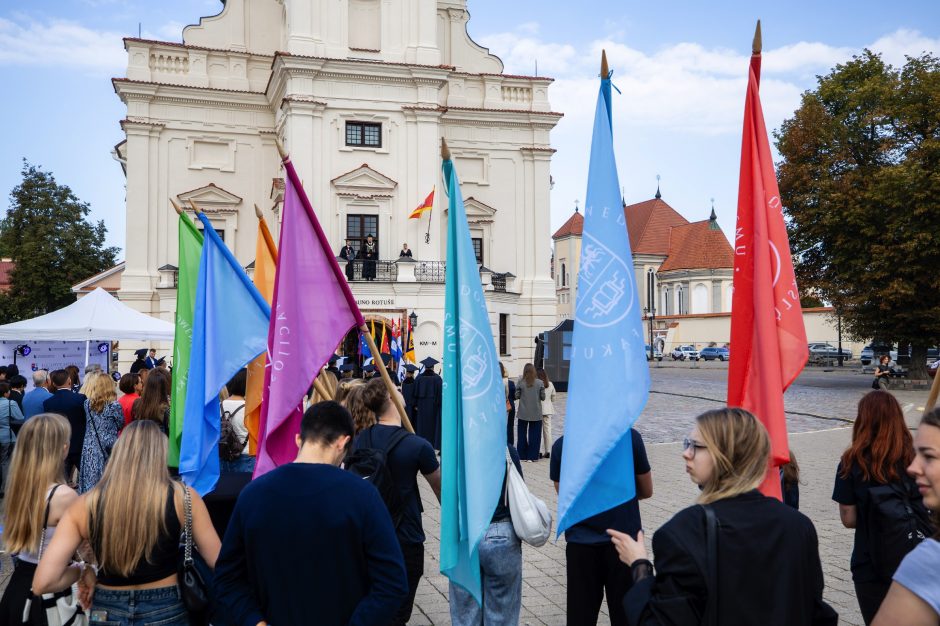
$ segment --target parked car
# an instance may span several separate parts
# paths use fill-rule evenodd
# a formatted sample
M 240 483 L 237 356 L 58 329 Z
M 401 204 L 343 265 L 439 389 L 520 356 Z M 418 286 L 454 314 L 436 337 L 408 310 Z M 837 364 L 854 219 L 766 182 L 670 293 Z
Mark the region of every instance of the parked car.
M 721 361 L 726 361 L 729 357 L 729 349 L 726 347 L 718 347 L 713 346 L 704 348 L 700 352 L 700 357 L 706 361 L 709 361 L 717 359 Z
M 860 353 L 860 360 L 863 365 L 867 365 L 876 364 L 879 357 L 884 354 L 889 354 L 891 360 L 896 362 L 897 356 L 897 352 L 891 349 L 891 345 L 883 343 L 874 342 L 865 346 Z
M 675 360 L 684 360 L 688 359 L 694 361 L 698 361 L 700 356 L 699 352 L 691 345 L 683 345 L 675 348 L 672 353 L 672 358 Z
M 650 349 L 650 345 L 646 343 L 645 347 L 647 360 L 650 361 L 654 359 L 661 362 L 663 359 L 663 355 L 661 351 L 658 347 L 654 349 L 651 357 Z
M 818 363 L 834 361 L 838 360 L 840 354 L 839 349 L 829 343 L 821 342 L 808 344 L 809 356 L 810 362 Z M 852 354 L 850 350 L 842 348 L 841 353 L 844 362 L 852 359 Z
M 940 360 L 938 360 L 928 365 L 927 372 L 928 370 L 928 375 L 932 378 L 936 376 L 938 369 L 940 369 Z

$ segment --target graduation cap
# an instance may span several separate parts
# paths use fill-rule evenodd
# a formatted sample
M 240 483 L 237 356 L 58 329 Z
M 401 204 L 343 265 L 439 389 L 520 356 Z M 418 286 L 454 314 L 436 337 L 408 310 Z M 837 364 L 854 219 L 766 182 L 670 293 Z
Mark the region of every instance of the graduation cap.
M 162 357 L 156 362 L 157 366 L 165 365 L 166 363 L 166 357 Z
M 407 372 L 412 373 L 419 370 L 420 369 L 416 366 L 412 364 L 409 363 L 404 365 Z
M 375 366 L 371 364 L 367 365 L 366 365 L 362 368 L 364 372 L 369 373 L 371 373 L 375 371 Z
M 116 371 L 111 374 L 111 378 L 116 382 L 119 382 L 122 376 L 119 372 Z
M 141 359 L 145 358 L 148 352 L 148 349 L 144 348 L 142 348 L 135 351 L 135 355 L 140 359 Z
M 339 371 L 344 372 L 353 371 L 354 369 L 354 365 L 352 364 L 344 364 L 339 367 Z
M 337 361 L 339 357 L 337 355 L 333 354 L 329 359 L 328 363 L 330 364 L 328 365 L 334 365 Z
M 391 362 L 392 358 L 391 355 L 387 354 L 382 354 L 381 357 L 382 361 L 385 366 L 388 366 Z
M 431 369 L 440 362 L 432 357 L 427 357 L 420 362 L 426 368 Z

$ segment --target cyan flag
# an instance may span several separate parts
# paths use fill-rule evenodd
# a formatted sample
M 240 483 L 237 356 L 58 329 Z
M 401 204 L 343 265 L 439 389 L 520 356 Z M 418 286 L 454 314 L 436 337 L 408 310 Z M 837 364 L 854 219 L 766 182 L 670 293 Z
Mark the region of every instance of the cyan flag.
M 632 255 L 625 222 L 613 148 L 610 100 L 610 74 L 603 76 L 596 107 L 584 217 L 582 247 L 577 286 L 564 444 L 558 502 L 559 514 L 558 534 L 583 520 L 627 501 L 635 496 L 631 428 L 647 401 L 650 382 Z M 616 393 L 599 393 L 598 390 L 616 390 Z
M 246 364 L 266 349 L 270 312 L 270 308 L 237 261 L 221 240 L 204 214 L 199 213 L 198 217 L 203 224 L 204 241 L 200 261 L 193 321 L 191 353 L 180 456 L 180 472 L 185 482 L 203 496 L 214 489 L 220 473 L 218 447 L 220 432 L 220 406 L 218 394 L 223 386 Z
M 453 582 L 468 590 L 480 604 L 482 599 L 478 546 L 489 524 L 501 494 L 506 465 L 506 413 L 504 392 L 495 345 L 468 226 L 459 183 L 452 161 L 448 158 L 442 163 L 449 199 L 447 219 L 447 246 L 443 351 L 442 496 L 440 571 Z

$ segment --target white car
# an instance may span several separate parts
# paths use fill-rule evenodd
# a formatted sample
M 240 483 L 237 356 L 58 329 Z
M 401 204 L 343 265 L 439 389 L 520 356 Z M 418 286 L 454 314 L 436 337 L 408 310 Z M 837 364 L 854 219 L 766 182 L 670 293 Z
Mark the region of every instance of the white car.
M 672 358 L 675 360 L 684 360 L 688 359 L 694 361 L 698 361 L 700 356 L 698 351 L 693 345 L 683 345 L 675 348 L 672 353 Z

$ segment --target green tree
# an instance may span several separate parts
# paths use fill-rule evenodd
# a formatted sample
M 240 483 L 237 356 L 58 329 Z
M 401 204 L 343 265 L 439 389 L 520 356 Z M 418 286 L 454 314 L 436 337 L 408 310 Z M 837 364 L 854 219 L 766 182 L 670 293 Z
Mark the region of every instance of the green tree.
M 783 159 L 778 166 L 778 181 L 786 213 L 790 220 L 790 241 L 795 251 L 797 277 L 802 289 L 810 289 L 842 311 L 844 328 L 856 339 L 889 338 L 903 348 L 912 345 L 911 375 L 926 378 L 926 348 L 940 343 L 940 109 L 940 60 L 930 54 L 908 59 L 900 70 L 890 66 L 868 49 L 845 64 L 837 65 L 829 75 L 819 77 L 816 89 L 803 93 L 801 105 L 776 134 L 778 149 Z
M 0 316 L 4 323 L 29 318 L 55 310 L 76 301 L 71 285 L 113 266 L 118 249 L 104 246 L 107 231 L 103 221 L 93 224 L 88 222 L 89 205 L 79 200 L 68 186 L 57 184 L 53 175 L 23 160 L 22 182 L 10 192 L 11 205 L 0 225 L 0 250 L 16 263 L 11 275 L 11 289 L 0 297 Z

